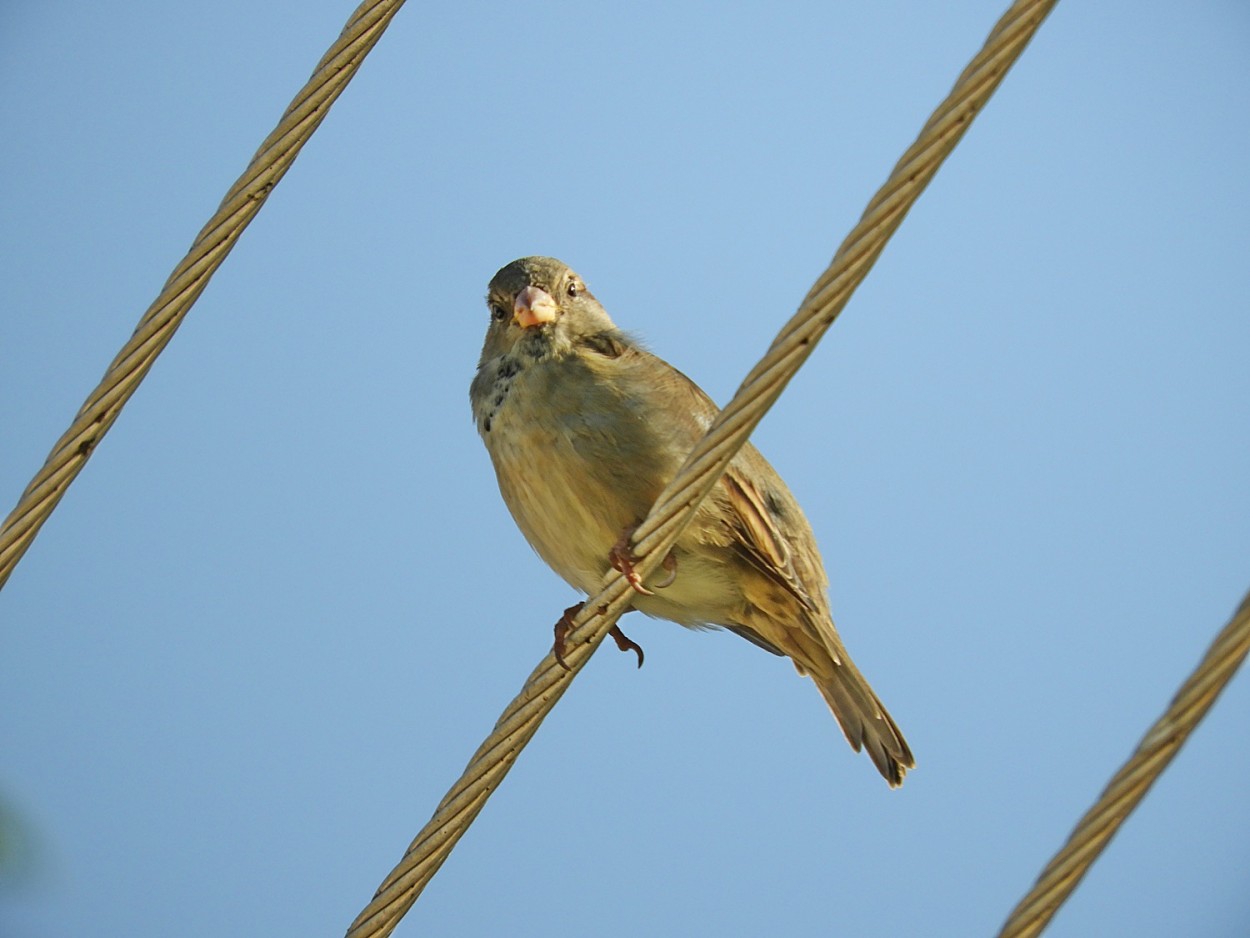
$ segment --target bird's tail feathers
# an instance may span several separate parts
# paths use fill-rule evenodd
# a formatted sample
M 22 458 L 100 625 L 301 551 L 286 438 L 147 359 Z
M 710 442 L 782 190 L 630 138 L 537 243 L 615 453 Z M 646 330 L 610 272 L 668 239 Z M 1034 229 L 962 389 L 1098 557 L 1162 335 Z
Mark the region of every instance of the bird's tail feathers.
M 857 752 L 865 748 L 875 766 L 891 787 L 901 786 L 906 771 L 915 767 L 914 757 L 899 728 L 871 687 L 849 657 L 834 632 L 819 644 L 815 638 L 805 634 L 803 645 L 814 646 L 803 648 L 800 655 L 791 654 L 797 669 L 812 679 L 832 712 L 849 743 Z

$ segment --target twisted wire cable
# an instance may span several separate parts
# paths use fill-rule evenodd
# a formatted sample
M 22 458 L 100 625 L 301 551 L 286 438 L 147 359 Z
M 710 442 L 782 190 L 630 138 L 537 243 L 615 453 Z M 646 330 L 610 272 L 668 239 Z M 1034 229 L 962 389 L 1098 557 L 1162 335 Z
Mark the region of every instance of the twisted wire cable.
M 658 565 L 743 443 L 833 322 L 905 216 L 1054 5 L 1055 0 L 1018 0 L 1000 19 L 984 45 L 902 158 L 795 314 L 684 463 L 633 537 L 637 572 L 644 578 Z M 348 938 L 374 938 L 390 934 L 453 849 L 547 715 L 630 602 L 630 589 L 621 573 L 606 573 L 601 592 L 586 602 L 566 640 L 567 672 L 549 654 L 536 668 L 402 858 L 348 930 Z
M 109 429 L 231 249 L 353 76 L 400 7 L 404 0 L 367 0 L 354 11 L 342 31 L 238 179 L 139 322 L 133 334 L 109 366 L 101 382 L 85 401 L 68 430 L 63 434 L 0 528 L 0 589 L 95 448 Z
M 1031 891 L 1018 903 L 999 933 L 999 938 L 1021 938 L 1040 934 L 1124 822 L 1171 761 L 1241 665 L 1250 649 L 1250 592 L 1227 625 L 1221 631 L 1193 673 L 1186 680 L 1166 710 L 1145 735 L 1136 750 L 1108 784 L 1093 807 L 1082 818 L 1062 848 L 1046 866 Z

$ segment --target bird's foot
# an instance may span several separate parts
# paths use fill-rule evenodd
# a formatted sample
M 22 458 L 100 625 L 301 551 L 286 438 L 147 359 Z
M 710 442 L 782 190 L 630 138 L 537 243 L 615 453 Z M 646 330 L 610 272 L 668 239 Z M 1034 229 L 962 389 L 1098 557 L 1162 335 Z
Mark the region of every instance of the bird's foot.
M 643 585 L 642 580 L 635 570 L 637 559 L 631 549 L 631 539 L 637 525 L 625 528 L 620 537 L 608 554 L 611 567 L 622 573 L 635 591 L 644 595 L 655 595 L 652 591 Z M 676 577 L 677 563 L 676 558 L 671 552 L 663 559 L 662 566 L 670 575 L 663 581 L 654 585 L 658 589 L 663 589 L 672 585 Z
M 553 654 L 557 662 L 566 670 L 571 670 L 564 658 L 567 636 L 573 626 L 574 619 L 584 606 L 585 602 L 580 602 L 565 610 L 563 614 L 554 626 L 554 637 Z M 644 659 L 644 652 L 641 646 L 629 639 L 621 630 L 618 625 L 613 625 L 608 633 L 614 640 L 621 652 L 632 651 L 636 653 L 638 660 L 638 668 L 642 667 Z
M 631 586 L 636 592 L 646 595 L 654 595 L 651 591 L 645 587 L 635 569 L 636 558 L 631 549 L 631 539 L 637 525 L 623 529 L 620 537 L 609 552 L 609 560 L 611 567 L 624 575 Z

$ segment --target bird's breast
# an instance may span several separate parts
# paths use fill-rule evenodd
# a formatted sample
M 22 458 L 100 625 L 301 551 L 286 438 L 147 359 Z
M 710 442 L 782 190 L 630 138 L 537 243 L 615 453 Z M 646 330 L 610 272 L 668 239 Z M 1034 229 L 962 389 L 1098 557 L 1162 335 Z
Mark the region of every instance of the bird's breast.
M 574 587 L 590 594 L 597 590 L 608 564 L 608 554 L 624 529 L 639 522 L 674 471 L 681 454 L 668 454 L 651 428 L 642 404 L 628 391 L 582 364 L 572 363 L 531 363 L 503 377 L 476 397 L 490 414 L 478 413 L 478 425 L 492 459 L 502 496 L 524 536 L 549 566 Z M 500 366 L 498 374 L 513 370 Z

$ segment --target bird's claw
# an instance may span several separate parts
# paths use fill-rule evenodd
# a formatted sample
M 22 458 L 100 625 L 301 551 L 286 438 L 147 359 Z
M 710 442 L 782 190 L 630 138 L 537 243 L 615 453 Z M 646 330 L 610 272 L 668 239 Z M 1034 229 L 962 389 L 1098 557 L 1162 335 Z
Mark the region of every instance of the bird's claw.
M 635 591 L 644 595 L 654 595 L 651 591 L 644 586 L 640 577 L 635 569 L 636 558 L 632 552 L 630 540 L 636 527 L 627 527 L 609 552 L 609 560 L 611 567 L 623 574 L 630 585 Z
M 554 635 L 553 654 L 557 662 L 567 671 L 571 669 L 564 658 L 566 646 L 566 638 L 573 625 L 573 620 L 584 606 L 585 602 L 579 602 L 566 609 L 554 627 Z
M 564 658 L 567 634 L 572 630 L 574 619 L 584 606 L 585 602 L 580 602 L 565 610 L 561 617 L 555 624 L 554 633 L 553 655 L 558 663 L 566 670 L 572 670 Z M 638 668 L 642 667 L 644 659 L 644 652 L 641 646 L 629 639 L 621 630 L 618 625 L 613 625 L 608 632 L 622 652 L 631 651 L 636 653 L 638 660 Z
M 625 652 L 633 650 L 636 653 L 638 660 L 637 668 L 642 668 L 644 660 L 644 653 L 642 647 L 627 637 L 620 629 L 618 625 L 613 625 L 609 631 L 609 635 L 614 639 L 620 651 Z
M 644 595 L 655 595 L 652 591 L 642 584 L 642 579 L 635 570 L 637 559 L 632 552 L 631 547 L 632 536 L 637 526 L 632 526 L 625 529 L 616 543 L 609 552 L 610 565 L 625 576 L 631 587 L 637 592 Z M 675 581 L 677 566 L 676 558 L 671 552 L 663 559 L 662 566 L 669 574 L 664 581 L 655 584 L 655 588 L 662 589 L 669 587 Z
M 655 589 L 665 589 L 671 586 L 675 581 L 677 574 L 677 558 L 671 551 L 662 562 L 662 568 L 670 574 L 661 582 L 655 584 Z

